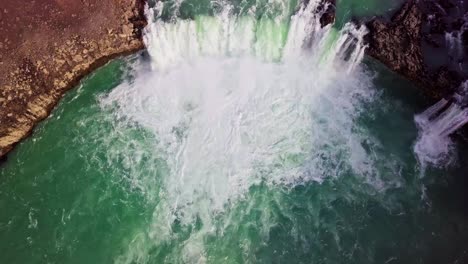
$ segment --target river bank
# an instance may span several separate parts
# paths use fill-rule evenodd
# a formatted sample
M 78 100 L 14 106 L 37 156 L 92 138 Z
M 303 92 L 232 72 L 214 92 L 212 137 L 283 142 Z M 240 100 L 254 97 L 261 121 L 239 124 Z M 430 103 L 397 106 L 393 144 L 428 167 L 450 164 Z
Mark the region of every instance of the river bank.
M 141 32 L 146 23 L 143 0 L 90 0 L 80 1 L 60 0 L 41 0 L 19 5 L 17 1 L 8 0 L 4 1 L 0 13 L 0 74 L 0 123 L 0 158 L 10 151 L 16 143 L 30 134 L 36 124 L 48 116 L 50 112 L 67 90 L 73 88 L 81 78 L 116 57 L 133 53 L 144 48 Z
M 0 241 L 4 262 L 11 263 L 270 263 L 275 261 L 283 263 L 465 263 L 468 231 L 464 194 L 466 163 L 454 168 L 421 168 L 413 151 L 419 133 L 413 115 L 425 109 L 423 100 L 409 82 L 366 59 L 361 63 L 362 48 L 352 48 L 354 57 L 347 57 L 345 40 L 362 39 L 363 33 L 348 25 L 344 31 L 321 27 L 313 9 L 291 18 L 291 9 L 284 10 L 286 19 L 278 26 L 271 21 L 281 15 L 255 2 L 262 15 L 272 15 L 255 23 L 257 17 L 228 17 L 237 27 L 234 46 L 223 45 L 227 39 L 219 17 L 210 15 L 210 6 L 200 10 L 194 6 L 181 6 L 198 23 L 196 27 L 177 17 L 166 23 L 157 17 L 158 10 L 152 9 L 156 17 L 145 32 L 149 53 L 115 60 L 93 73 L 66 95 L 50 116 L 38 126 L 33 135 L 17 146 L 0 169 L 0 236 L 8 238 Z M 312 35 L 317 37 L 309 42 L 314 48 L 304 54 L 300 43 Z M 320 49 L 314 45 L 328 38 L 332 43 Z M 276 58 L 278 47 L 289 55 L 283 59 Z M 299 27 L 314 18 L 316 28 Z M 288 31 L 293 41 L 282 43 Z M 255 38 L 255 42 L 245 41 L 244 36 Z
M 133 53 L 144 48 L 141 32 L 146 23 L 144 12 L 145 0 L 98 1 L 90 0 L 82 2 L 67 0 L 40 0 L 25 6 L 18 6 L 15 1 L 7 1 L 0 13 L 0 34 L 5 37 L 0 43 L 0 75 L 7 78 L 0 78 L 0 112 L 5 114 L 0 115 L 0 161 L 12 149 L 15 144 L 29 135 L 37 123 L 46 118 L 65 92 L 75 86 L 81 78 L 116 57 Z M 437 99 L 455 92 L 466 75 L 467 62 L 465 55 L 467 34 L 463 30 L 467 28 L 462 14 L 455 14 L 458 1 L 452 0 L 448 3 L 437 1 L 419 1 L 407 0 L 389 22 L 388 16 L 374 18 L 366 24 L 369 29 L 367 54 L 381 62 L 390 69 L 416 83 L 421 90 L 430 98 Z M 338 26 L 348 15 L 343 8 L 350 8 L 354 4 L 326 0 L 327 8 L 321 20 L 322 26 L 334 22 L 336 13 Z M 397 9 L 398 3 L 382 7 L 381 15 L 386 8 L 390 10 Z M 356 11 L 351 15 L 366 16 L 365 7 Z M 370 0 L 365 4 L 371 6 L 376 4 Z M 335 11 L 335 4 L 341 7 Z

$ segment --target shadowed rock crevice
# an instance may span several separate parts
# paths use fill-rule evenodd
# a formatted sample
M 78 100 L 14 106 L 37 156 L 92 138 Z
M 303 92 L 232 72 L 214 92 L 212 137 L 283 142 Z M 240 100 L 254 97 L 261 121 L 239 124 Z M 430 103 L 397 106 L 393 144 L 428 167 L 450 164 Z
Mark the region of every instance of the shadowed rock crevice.
M 322 15 L 320 18 L 320 22 L 323 28 L 324 27 L 334 22 L 336 18 L 336 0 L 324 0 L 319 7 L 318 12 L 322 13 Z

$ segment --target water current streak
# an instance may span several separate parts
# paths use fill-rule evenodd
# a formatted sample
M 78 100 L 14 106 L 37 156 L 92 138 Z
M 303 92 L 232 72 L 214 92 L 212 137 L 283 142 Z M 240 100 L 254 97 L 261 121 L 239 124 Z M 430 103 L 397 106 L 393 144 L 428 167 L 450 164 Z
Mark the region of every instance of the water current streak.
M 151 70 L 139 70 L 134 81 L 122 84 L 100 101 L 103 108 L 117 107 L 116 114 L 124 126 L 134 124 L 143 127 L 154 135 L 155 140 L 143 143 L 152 145 L 154 156 L 165 164 L 159 187 L 148 184 L 146 176 L 137 174 L 132 181 L 143 187 L 145 193 L 160 193 L 154 215 L 153 224 L 134 240 L 128 251 L 118 260 L 125 263 L 145 259 L 154 246 L 178 241 L 182 234 L 187 234 L 183 243 L 177 242 L 171 257 L 176 262 L 206 262 L 208 257 L 205 244 L 207 238 L 221 233 L 232 225 L 236 218 L 229 209 L 245 198 L 251 188 L 262 185 L 291 187 L 312 182 L 321 182 L 328 178 L 338 178 L 353 172 L 363 175 L 379 189 L 383 188 L 373 165 L 373 159 L 361 145 L 362 135 L 354 127 L 354 121 L 359 115 L 360 105 L 373 97 L 369 76 L 359 67 L 366 47 L 363 40 L 366 28 L 348 24 L 341 29 L 321 25 L 319 7 L 322 1 L 314 0 L 294 6 L 294 1 L 278 0 L 245 5 L 240 9 L 228 1 L 213 3 L 212 11 L 191 14 L 187 17 L 181 17 L 182 2 L 167 3 L 162 1 L 147 11 L 149 25 L 145 32 L 145 40 L 151 59 Z M 267 233 L 271 223 L 267 221 L 260 228 Z

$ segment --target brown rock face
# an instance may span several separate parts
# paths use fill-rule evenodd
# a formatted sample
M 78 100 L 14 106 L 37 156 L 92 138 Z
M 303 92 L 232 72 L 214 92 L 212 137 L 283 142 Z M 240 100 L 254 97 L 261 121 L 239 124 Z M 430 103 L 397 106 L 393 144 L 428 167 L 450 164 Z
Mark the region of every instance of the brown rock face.
M 452 7 L 449 0 L 438 1 L 434 0 L 419 1 L 415 0 L 408 0 L 397 14 L 392 19 L 391 23 L 386 23 L 378 17 L 367 24 L 370 32 L 367 38 L 369 45 L 368 54 L 380 61 L 392 70 L 417 83 L 430 97 L 439 98 L 447 95 L 453 92 L 460 84 L 463 77 L 462 74 L 450 69 L 449 63 L 442 63 L 435 68 L 427 63 L 435 55 L 432 51 L 422 50 L 426 42 L 432 45 L 441 45 L 436 43 L 440 37 L 431 36 L 423 31 L 423 28 L 430 27 L 430 31 L 437 31 L 438 28 L 440 34 L 444 34 L 446 29 L 440 23 L 435 23 L 432 21 L 436 17 L 429 7 L 437 6 L 437 8 L 444 8 L 437 2 L 442 2 L 450 8 Z M 449 57 L 449 51 L 445 50 L 440 52 L 439 56 L 443 57 Z M 448 13 L 444 13 L 446 17 Z
M 15 144 L 28 135 L 36 124 L 47 116 L 66 91 L 76 85 L 80 78 L 117 56 L 132 53 L 144 47 L 141 37 L 141 30 L 146 24 L 144 13 L 144 0 L 38 0 L 19 2 L 15 0 L 2 0 L 0 11 L 0 158 L 13 148 Z
M 377 59 L 394 71 L 410 79 L 418 82 L 422 82 L 427 74 L 424 67 L 421 46 L 421 34 L 422 20 L 423 16 L 416 4 L 412 1 L 408 1 L 392 20 L 392 23 L 387 24 L 378 19 L 375 19 L 368 23 L 369 33 L 368 37 L 369 47 L 367 51 L 369 55 Z

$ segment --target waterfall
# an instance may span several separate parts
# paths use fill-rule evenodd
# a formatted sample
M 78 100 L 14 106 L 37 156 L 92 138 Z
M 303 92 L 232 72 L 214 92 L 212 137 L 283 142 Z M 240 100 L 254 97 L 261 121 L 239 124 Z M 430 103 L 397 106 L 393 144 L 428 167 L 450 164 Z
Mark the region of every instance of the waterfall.
M 468 123 L 468 110 L 467 105 L 468 101 L 468 81 L 465 81 L 451 98 L 442 100 L 415 117 L 415 121 L 419 129 L 419 136 L 414 148 L 415 153 L 419 162 L 423 168 L 429 165 L 437 167 L 442 167 L 451 164 L 454 160 L 455 145 L 450 136 Z M 452 25 L 454 28 L 445 33 L 446 46 L 452 65 L 457 67 L 461 74 L 465 74 L 464 69 L 465 65 L 465 47 L 463 37 L 464 33 L 468 30 L 468 15 L 466 12 L 466 4 L 462 1 L 457 1 L 456 12 L 448 15 L 453 15 L 453 21 L 458 17 L 457 23 Z
M 455 12 L 448 16 L 452 16 L 452 20 L 453 22 L 450 28 L 445 33 L 445 39 L 447 51 L 451 62 L 453 66 L 457 67 L 460 73 L 464 74 L 466 65 L 466 60 L 464 59 L 466 51 L 465 52 L 466 46 L 463 37 L 468 29 L 468 13 L 466 12 L 467 8 L 463 2 L 464 1 L 459 1 L 456 7 L 457 12 Z
M 370 87 L 370 77 L 359 67 L 366 47 L 363 40 L 367 28 L 349 23 L 339 30 L 330 25 L 322 27 L 320 23 L 322 0 L 312 0 L 296 5 L 288 0 L 248 3 L 240 8 L 229 1 L 210 2 L 213 7 L 209 12 L 196 12 L 182 17 L 185 1 L 159 2 L 147 11 L 149 24 L 143 36 L 152 62 L 150 69 L 138 71 L 134 81 L 124 83 L 101 99 L 101 107 L 113 109 L 120 126 L 139 126 L 150 132 L 156 139 L 145 143 L 151 145 L 158 160 L 163 161 L 167 169 L 158 185 L 147 179 L 149 175 L 135 173 L 130 180 L 147 194 L 162 193 L 154 214 L 153 225 L 134 241 L 119 261 L 128 263 L 147 255 L 151 247 L 178 238 L 173 226 L 177 223 L 183 231 L 190 233 L 189 238 L 179 245 L 173 256 L 175 262 L 206 262 L 203 242 L 210 233 L 223 231 L 216 221 L 230 221 L 228 216 L 223 216 L 229 206 L 245 196 L 250 188 L 259 184 L 291 186 L 308 182 L 321 182 L 328 177 L 340 177 L 351 171 L 371 177 L 368 182 L 379 182 L 373 167 L 372 158 L 361 145 L 362 137 L 353 127 L 353 120 L 358 116 L 360 105 L 374 97 Z
M 438 102 L 423 112 L 415 117 L 415 121 L 420 131 L 419 136 L 414 148 L 417 157 L 420 163 L 424 168 L 426 165 L 439 166 L 445 166 L 451 163 L 453 159 L 454 144 L 450 137 L 455 132 L 468 123 L 468 109 L 465 105 L 467 86 L 468 88 L 468 80 L 460 88 L 460 93 L 456 93 L 449 99 L 443 99 Z
M 152 21 L 146 29 L 144 37 L 145 43 L 151 56 L 154 69 L 163 70 L 176 65 L 180 62 L 206 56 L 243 56 L 247 55 L 261 58 L 267 61 L 285 61 L 289 58 L 296 58 L 306 52 L 322 53 L 327 55 L 327 62 L 339 59 L 342 65 L 345 60 L 348 73 L 362 60 L 366 46 L 364 42 L 364 37 L 367 33 L 365 26 L 359 26 L 349 23 L 338 33 L 329 25 L 322 28 L 320 21 L 324 8 L 320 8 L 321 12 L 316 11 L 322 4 L 322 0 L 312 0 L 305 4 L 300 4 L 297 11 L 290 18 L 284 14 L 273 18 L 265 17 L 258 19 L 253 15 L 255 8 L 251 8 L 247 15 L 233 15 L 232 6 L 227 4 L 216 16 L 199 15 L 192 19 L 180 19 L 176 21 L 161 21 L 160 17 L 165 5 L 161 1 L 153 8 L 147 10 L 148 21 Z M 338 35 L 339 41 L 330 40 Z M 319 58 L 311 56 L 311 60 Z
M 446 32 L 445 34 L 446 44 L 449 50 L 449 55 L 453 57 L 456 60 L 462 59 L 464 55 L 464 47 L 462 37 L 463 31 L 454 31 L 452 32 Z

